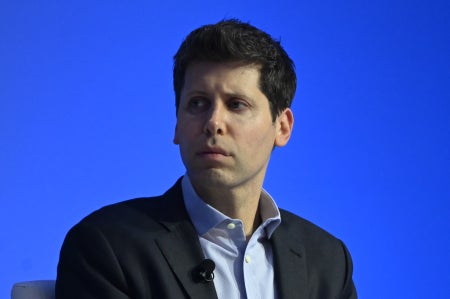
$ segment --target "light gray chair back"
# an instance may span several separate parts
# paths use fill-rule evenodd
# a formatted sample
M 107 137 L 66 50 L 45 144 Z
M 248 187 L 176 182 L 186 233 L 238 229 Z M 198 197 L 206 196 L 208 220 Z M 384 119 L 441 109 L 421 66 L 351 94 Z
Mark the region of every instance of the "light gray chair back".
M 55 285 L 55 280 L 35 280 L 37 281 L 19 282 L 14 284 L 11 291 L 11 299 L 54 299 L 55 297 L 54 293 Z

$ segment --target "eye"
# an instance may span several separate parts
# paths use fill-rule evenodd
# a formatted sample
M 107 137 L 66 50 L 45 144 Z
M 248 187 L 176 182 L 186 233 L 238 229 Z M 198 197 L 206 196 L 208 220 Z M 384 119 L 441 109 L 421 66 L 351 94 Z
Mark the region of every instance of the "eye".
M 243 110 L 249 107 L 248 103 L 242 100 L 238 99 L 233 99 L 229 101 L 228 104 L 229 109 L 237 111 Z
M 209 100 L 203 97 L 193 97 L 188 101 L 187 108 L 188 112 L 195 114 L 203 112 L 209 109 L 210 105 L 210 104 Z

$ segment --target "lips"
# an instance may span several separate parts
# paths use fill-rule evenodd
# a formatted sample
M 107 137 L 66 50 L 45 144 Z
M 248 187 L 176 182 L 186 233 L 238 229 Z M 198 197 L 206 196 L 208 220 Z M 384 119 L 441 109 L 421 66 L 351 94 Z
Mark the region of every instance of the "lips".
M 230 154 L 228 152 L 221 148 L 215 147 L 210 147 L 202 149 L 198 152 L 198 155 L 215 155 L 230 156 Z

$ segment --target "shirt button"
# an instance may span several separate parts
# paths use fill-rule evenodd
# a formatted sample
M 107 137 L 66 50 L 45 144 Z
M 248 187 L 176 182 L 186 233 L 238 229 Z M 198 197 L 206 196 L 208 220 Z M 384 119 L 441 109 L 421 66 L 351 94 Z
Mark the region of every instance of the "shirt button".
M 251 261 L 251 257 L 248 255 L 246 255 L 244 259 L 246 263 L 250 263 Z
M 235 228 L 236 227 L 234 223 L 229 223 L 227 226 L 227 228 L 231 230 Z

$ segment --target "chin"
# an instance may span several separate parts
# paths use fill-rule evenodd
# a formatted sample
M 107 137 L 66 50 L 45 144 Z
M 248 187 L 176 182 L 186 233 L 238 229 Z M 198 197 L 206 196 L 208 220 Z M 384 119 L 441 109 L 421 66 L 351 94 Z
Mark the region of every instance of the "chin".
M 223 170 L 212 168 L 204 170 L 200 171 L 188 172 L 189 178 L 194 182 L 198 182 L 211 187 L 217 186 L 217 187 L 221 186 L 228 185 L 230 180 L 230 175 L 225 174 Z

